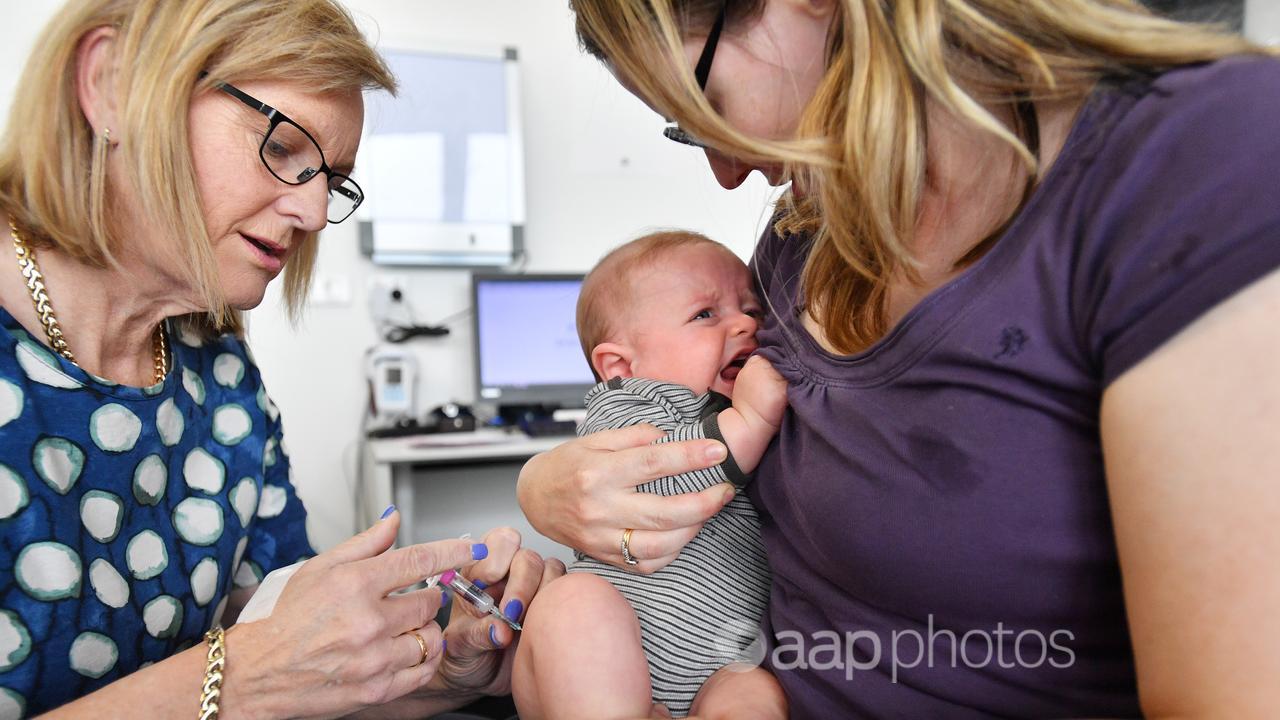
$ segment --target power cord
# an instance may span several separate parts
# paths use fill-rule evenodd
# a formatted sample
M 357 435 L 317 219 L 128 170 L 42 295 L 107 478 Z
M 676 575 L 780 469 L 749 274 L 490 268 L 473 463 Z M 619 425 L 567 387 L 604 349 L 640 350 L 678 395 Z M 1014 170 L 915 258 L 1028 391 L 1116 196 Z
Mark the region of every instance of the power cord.
M 416 337 L 438 337 L 450 334 L 450 328 L 442 326 L 406 326 L 392 325 L 386 328 L 383 337 L 385 341 L 395 344 L 402 343 Z
M 408 316 L 409 324 L 398 324 L 386 321 L 383 325 L 382 337 L 385 341 L 394 344 L 399 344 L 418 337 L 440 337 L 449 335 L 451 331 L 449 326 L 452 322 L 467 316 L 471 311 L 470 307 L 448 316 L 436 323 L 427 325 L 421 325 L 417 324 L 412 306 L 400 290 L 396 288 L 391 294 L 391 299 L 394 304 L 404 308 Z

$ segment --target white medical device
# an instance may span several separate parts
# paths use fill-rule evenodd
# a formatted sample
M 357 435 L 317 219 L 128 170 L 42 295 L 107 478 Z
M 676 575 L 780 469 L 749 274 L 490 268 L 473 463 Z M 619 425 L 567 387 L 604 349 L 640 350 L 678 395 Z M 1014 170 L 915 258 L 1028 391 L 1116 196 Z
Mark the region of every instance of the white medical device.
M 418 413 L 416 392 L 418 367 L 416 358 L 409 351 L 385 345 L 378 345 L 370 350 L 366 362 L 366 373 L 371 389 L 371 408 L 375 423 L 379 426 L 390 426 L 402 420 L 412 419 L 416 421 Z

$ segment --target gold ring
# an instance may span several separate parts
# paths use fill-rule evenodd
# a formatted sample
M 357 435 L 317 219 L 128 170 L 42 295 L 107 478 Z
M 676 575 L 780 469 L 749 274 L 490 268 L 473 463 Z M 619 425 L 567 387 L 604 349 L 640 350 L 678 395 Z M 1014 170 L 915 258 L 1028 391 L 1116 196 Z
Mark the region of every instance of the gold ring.
M 416 667 L 424 663 L 427 658 L 428 651 L 427 644 L 422 636 L 417 631 L 411 631 L 409 634 L 415 638 L 419 645 L 421 654 L 418 662 L 410 667 Z
M 638 561 L 632 554 L 629 547 L 629 543 L 634 529 L 624 529 L 621 541 L 621 552 L 625 563 L 630 566 L 638 565 Z

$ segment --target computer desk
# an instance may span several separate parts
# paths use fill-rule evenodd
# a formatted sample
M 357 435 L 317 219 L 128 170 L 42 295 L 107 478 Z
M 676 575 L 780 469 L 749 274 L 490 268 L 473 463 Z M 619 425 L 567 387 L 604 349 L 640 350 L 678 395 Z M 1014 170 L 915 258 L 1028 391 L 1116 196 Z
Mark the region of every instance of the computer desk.
M 531 456 L 553 448 L 571 438 L 567 437 L 530 438 L 522 433 L 488 428 L 468 433 L 452 433 L 366 440 L 362 454 L 364 512 L 366 525 L 389 504 L 395 503 L 401 514 L 398 546 L 469 534 L 477 539 L 491 527 L 513 526 L 521 533 L 523 544 L 546 556 L 555 556 L 568 563 L 572 558 L 572 551 L 535 532 L 521 513 L 514 493 L 520 469 Z

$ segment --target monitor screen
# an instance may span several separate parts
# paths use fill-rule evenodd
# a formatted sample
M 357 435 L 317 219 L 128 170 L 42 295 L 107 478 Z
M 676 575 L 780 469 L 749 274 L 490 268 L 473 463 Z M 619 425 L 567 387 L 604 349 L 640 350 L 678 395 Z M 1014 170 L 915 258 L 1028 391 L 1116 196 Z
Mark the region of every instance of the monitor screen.
M 479 399 L 505 404 L 535 404 L 581 407 L 585 393 L 595 382 L 581 349 L 575 325 L 575 310 L 582 279 L 581 275 L 477 275 L 473 276 L 474 322 Z

